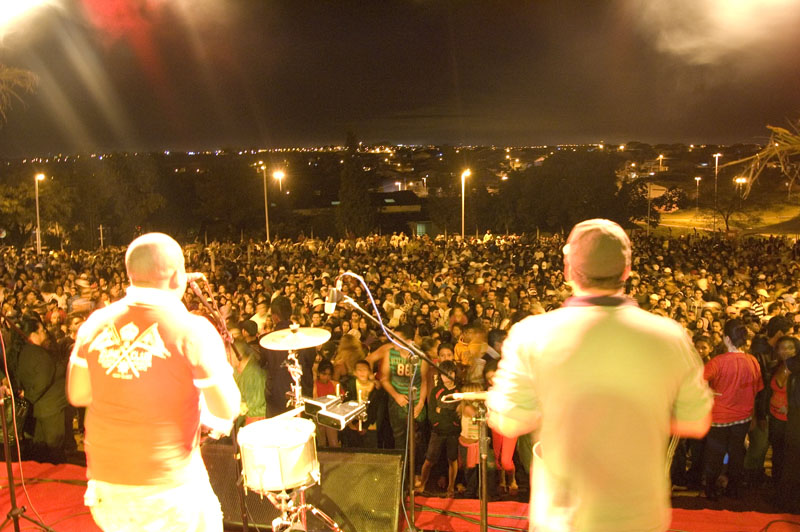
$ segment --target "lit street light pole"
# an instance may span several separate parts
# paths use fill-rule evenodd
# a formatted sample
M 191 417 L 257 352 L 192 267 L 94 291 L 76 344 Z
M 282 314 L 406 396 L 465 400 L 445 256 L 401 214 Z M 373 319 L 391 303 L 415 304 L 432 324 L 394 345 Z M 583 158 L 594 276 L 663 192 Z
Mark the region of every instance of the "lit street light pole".
M 718 180 L 718 161 L 722 154 L 720 153 L 716 153 L 712 156 L 715 158 L 715 178 L 714 201 L 714 222 L 713 226 L 715 233 L 716 231 L 717 210 L 718 208 L 717 198 L 717 194 L 718 186 L 717 188 Z
M 648 237 L 650 233 L 651 217 L 651 183 L 652 182 L 648 181 L 647 188 L 648 203 L 647 204 L 647 219 L 646 234 Z
M 40 216 L 39 203 L 39 181 L 45 180 L 45 176 L 42 172 L 38 174 L 36 174 L 34 182 L 35 184 L 35 195 L 36 217 L 36 245 L 37 255 L 41 255 L 42 251 L 41 246 Z
M 465 235 L 465 179 L 471 175 L 470 169 L 467 169 L 462 172 L 461 177 L 461 232 L 462 242 L 464 241 Z
M 273 172 L 273 177 L 279 181 L 279 190 L 282 194 L 282 181 L 285 176 L 285 172 L 281 170 L 276 170 L 278 171 Z
M 659 172 L 662 172 L 663 170 L 662 162 L 663 162 L 664 155 L 662 154 L 661 153 L 658 157 L 659 163 Z
M 699 213 L 699 189 L 700 183 L 702 178 L 699 175 L 694 178 L 696 182 L 696 213 Z
M 263 164 L 263 161 L 259 161 L 260 168 L 262 173 L 263 180 L 264 196 L 265 218 L 266 240 L 268 244 L 270 241 L 269 220 L 268 217 L 268 203 L 267 180 L 266 165 Z

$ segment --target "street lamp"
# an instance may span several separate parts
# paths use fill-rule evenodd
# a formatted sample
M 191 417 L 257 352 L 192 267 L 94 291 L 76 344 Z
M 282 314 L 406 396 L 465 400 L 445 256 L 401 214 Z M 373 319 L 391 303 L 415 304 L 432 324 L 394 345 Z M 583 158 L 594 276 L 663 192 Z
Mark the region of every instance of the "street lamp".
M 700 183 L 702 179 L 699 175 L 694 178 L 696 182 L 696 211 L 699 212 L 699 189 Z
M 270 241 L 269 220 L 268 217 L 268 203 L 267 180 L 266 165 L 264 165 L 263 161 L 259 161 L 259 167 L 262 173 L 263 180 L 264 198 L 265 218 L 266 240 L 268 244 Z
M 397 186 L 397 190 L 400 191 L 401 189 L 402 183 L 400 181 L 396 181 L 395 184 Z
M 285 172 L 281 170 L 278 170 L 273 172 L 273 178 L 277 179 L 279 182 L 279 191 L 282 192 L 282 180 L 285 176 Z
M 465 234 L 465 182 L 466 178 L 472 175 L 470 169 L 465 169 L 461 175 L 461 231 L 462 241 L 464 240 Z
M 714 201 L 714 231 L 716 232 L 717 207 L 718 206 L 717 199 L 717 194 L 718 186 L 717 188 L 718 180 L 718 161 L 722 154 L 720 153 L 716 153 L 712 156 L 715 158 L 715 178 Z
M 35 182 L 35 195 L 36 217 L 36 245 L 37 255 L 41 255 L 42 251 L 41 246 L 40 215 L 39 204 L 39 181 L 43 181 L 45 179 L 45 175 L 42 173 L 38 173 L 35 177 L 34 184 Z
M 659 172 L 662 172 L 663 170 L 663 164 L 662 166 L 664 156 L 662 155 L 664 154 L 660 154 L 658 157 L 659 163 Z

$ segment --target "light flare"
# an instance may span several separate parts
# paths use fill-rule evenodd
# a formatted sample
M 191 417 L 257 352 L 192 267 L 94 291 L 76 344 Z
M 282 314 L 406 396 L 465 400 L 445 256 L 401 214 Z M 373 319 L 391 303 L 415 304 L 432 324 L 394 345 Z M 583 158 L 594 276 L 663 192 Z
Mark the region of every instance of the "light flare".
M 759 54 L 765 45 L 778 45 L 783 39 L 791 39 L 796 33 L 797 24 L 800 19 L 800 2 L 793 0 L 652 0 L 645 2 L 629 0 L 627 10 L 636 20 L 639 31 L 655 40 L 655 45 L 659 50 L 680 57 L 690 64 L 703 65 L 715 63 L 737 53 Z

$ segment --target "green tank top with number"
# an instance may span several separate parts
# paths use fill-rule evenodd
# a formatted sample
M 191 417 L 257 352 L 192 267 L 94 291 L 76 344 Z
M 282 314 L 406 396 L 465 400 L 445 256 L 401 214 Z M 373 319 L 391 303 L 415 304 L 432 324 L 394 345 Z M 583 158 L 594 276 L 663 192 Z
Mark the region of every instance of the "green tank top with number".
M 397 392 L 403 395 L 407 395 L 409 383 L 413 372 L 413 367 L 408 358 L 401 355 L 399 351 L 395 349 L 390 349 L 389 354 L 390 376 L 390 382 Z M 421 374 L 418 366 L 416 377 L 414 381 L 414 386 L 418 392 L 421 385 Z

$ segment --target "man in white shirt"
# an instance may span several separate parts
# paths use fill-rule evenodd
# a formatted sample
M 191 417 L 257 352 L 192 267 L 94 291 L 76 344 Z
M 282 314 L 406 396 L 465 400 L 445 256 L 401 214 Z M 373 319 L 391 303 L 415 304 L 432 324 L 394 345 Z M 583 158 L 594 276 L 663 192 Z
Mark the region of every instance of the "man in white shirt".
M 703 366 L 688 337 L 677 322 L 645 312 L 622 292 L 631 269 L 631 242 L 620 226 L 608 220 L 587 220 L 574 227 L 564 248 L 565 277 L 575 292 L 560 309 L 523 320 L 511 329 L 488 400 L 490 426 L 509 438 L 540 429 L 540 459 L 535 458 L 532 473 L 531 531 L 660 532 L 670 527 L 670 487 L 667 474 L 667 446 L 670 434 L 699 438 L 709 429 L 712 396 L 702 376 Z

